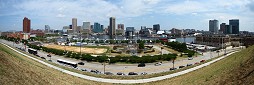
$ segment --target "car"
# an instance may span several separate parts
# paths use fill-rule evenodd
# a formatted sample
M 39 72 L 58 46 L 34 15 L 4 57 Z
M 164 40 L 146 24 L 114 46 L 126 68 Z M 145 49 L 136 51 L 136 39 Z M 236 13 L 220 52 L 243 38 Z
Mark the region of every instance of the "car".
M 45 57 L 41 57 L 43 59 L 47 59 Z
M 114 74 L 110 72 L 106 72 L 103 74 L 108 75 L 112 75 Z
M 200 63 L 205 62 L 205 60 L 201 60 Z
M 85 69 L 81 69 L 81 71 L 88 71 Z
M 192 66 L 192 64 L 187 64 L 187 66 Z
M 84 62 L 78 62 L 79 65 L 84 65 Z
M 50 53 L 49 55 L 48 53 L 47 57 L 51 57 Z
M 193 60 L 193 57 L 188 57 L 188 60 Z
M 128 75 L 139 75 L 137 73 L 133 72 L 129 72 Z
M 184 68 L 186 66 L 179 66 L 179 68 Z
M 53 61 L 51 60 L 47 60 L 51 62 Z
M 176 70 L 178 68 L 170 68 L 170 70 Z
M 117 75 L 126 75 L 124 73 L 120 72 L 118 72 Z
M 162 64 L 163 63 L 156 63 L 153 65 L 158 66 Z
M 147 75 L 147 73 L 146 72 L 142 72 L 141 75 Z
M 194 63 L 197 64 L 199 64 L 199 62 Z
M 89 71 L 92 72 L 96 74 L 100 74 L 101 72 L 97 70 L 93 70 Z
M 38 54 L 35 54 L 35 56 L 40 57 Z
M 145 63 L 142 63 L 138 64 L 138 67 L 145 67 L 146 66 Z

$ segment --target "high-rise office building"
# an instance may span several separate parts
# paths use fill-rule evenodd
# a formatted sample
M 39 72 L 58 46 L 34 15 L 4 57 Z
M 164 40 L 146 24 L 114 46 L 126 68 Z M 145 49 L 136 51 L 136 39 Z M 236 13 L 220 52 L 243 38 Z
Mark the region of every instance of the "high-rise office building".
M 90 29 L 91 25 L 90 27 L 90 22 L 83 22 L 82 28 L 85 29 Z
M 43 32 L 47 33 L 50 33 L 50 26 L 49 25 L 45 25 L 45 31 Z
M 103 25 L 101 26 L 100 23 L 96 22 L 95 22 L 93 26 L 93 32 L 96 33 L 102 33 L 103 31 L 103 29 L 101 27 L 103 27 Z
M 101 27 L 101 30 L 104 30 L 104 25 L 101 25 L 100 29 Z
M 109 22 L 110 20 L 109 25 L 109 31 L 108 32 L 111 39 L 113 39 L 115 35 L 115 18 L 114 17 L 110 17 L 110 18 Z
M 77 34 L 77 18 L 72 18 L 72 28 L 75 34 L 76 32 Z
M 225 25 L 225 34 L 232 34 L 232 25 Z
M 124 30 L 124 24 L 118 24 L 118 29 L 120 29 Z
M 160 29 L 160 25 L 159 24 L 155 24 L 154 26 L 153 24 L 153 30 L 157 31 L 155 32 L 157 33 Z
M 31 26 L 31 22 L 30 19 L 29 19 L 26 17 L 24 17 L 23 22 L 23 32 L 26 33 L 30 33 Z
M 226 23 L 222 23 L 221 25 L 220 23 L 220 32 L 224 33 L 225 34 L 226 34 L 225 30 L 226 32 Z
M 219 23 L 219 21 L 214 19 L 215 20 L 209 20 L 209 31 L 216 34 L 218 33 Z
M 132 38 L 132 37 L 135 33 L 135 28 L 133 27 L 126 27 L 126 32 L 125 33 L 126 37 L 131 38 Z
M 239 34 L 239 19 L 232 19 L 230 20 L 229 21 L 229 25 L 232 25 L 232 34 Z

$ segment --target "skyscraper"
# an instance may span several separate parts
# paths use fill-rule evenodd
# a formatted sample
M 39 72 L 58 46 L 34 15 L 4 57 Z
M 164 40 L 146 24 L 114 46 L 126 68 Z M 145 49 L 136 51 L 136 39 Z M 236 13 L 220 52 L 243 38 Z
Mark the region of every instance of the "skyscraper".
M 222 23 L 221 25 L 220 23 L 220 32 L 224 33 L 225 34 L 226 34 L 225 30 L 226 32 L 226 23 Z
M 24 17 L 23 22 L 23 32 L 26 33 L 30 33 L 31 25 L 30 19 L 29 19 L 26 17 Z
M 124 30 L 124 24 L 118 24 L 118 29 L 120 29 Z
M 45 31 L 43 32 L 48 33 L 50 32 L 50 26 L 49 25 L 45 25 Z
M 155 24 L 154 26 L 153 24 L 153 30 L 157 31 L 155 32 L 157 33 L 160 29 L 160 25 L 159 24 Z
M 110 17 L 109 27 L 109 31 L 108 32 L 111 39 L 113 39 L 115 34 L 115 18 L 114 17 Z
M 232 25 L 225 25 L 225 34 L 232 34 Z
M 219 23 L 218 25 L 219 21 L 215 19 L 213 20 L 209 20 L 209 31 L 216 34 L 218 33 Z
M 77 34 L 77 18 L 72 18 L 72 28 L 75 34 L 76 32 Z
M 102 33 L 103 31 L 103 29 L 101 27 L 103 27 L 103 25 L 101 26 L 100 23 L 96 22 L 95 22 L 93 26 L 93 32 L 96 33 Z
M 232 25 L 232 34 L 239 34 L 239 19 L 232 19 L 230 20 L 229 21 L 229 25 Z
M 90 23 L 91 22 L 83 22 L 82 28 L 85 29 L 89 29 L 90 31 L 90 26 L 91 28 Z

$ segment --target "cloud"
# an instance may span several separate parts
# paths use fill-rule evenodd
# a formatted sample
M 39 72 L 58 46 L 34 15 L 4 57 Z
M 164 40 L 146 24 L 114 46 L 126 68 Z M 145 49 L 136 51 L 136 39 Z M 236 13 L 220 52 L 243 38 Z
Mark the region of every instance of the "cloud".
M 205 5 L 204 5 L 201 3 L 196 1 L 192 1 L 187 0 L 187 1 L 182 2 L 184 3 L 177 3 L 169 4 L 169 5 L 165 10 L 166 13 L 177 14 L 179 15 L 186 14 L 201 12 L 207 11 L 209 9 L 206 9 Z
M 22 20 L 26 16 L 32 20 L 32 27 L 37 28 L 44 28 L 44 24 L 49 24 L 52 28 L 61 29 L 63 26 L 71 24 L 71 18 L 78 18 L 78 25 L 82 25 L 82 21 L 97 22 L 102 23 L 100 24 L 108 25 L 109 17 L 116 17 L 116 23 L 122 23 L 133 26 L 134 23 L 139 29 L 140 25 L 147 25 L 154 24 L 154 20 L 157 23 L 166 23 L 160 26 L 169 26 L 167 22 L 175 23 L 175 25 L 180 25 L 183 23 L 187 23 L 194 19 L 197 21 L 201 21 L 206 20 L 203 24 L 207 25 L 208 19 L 217 19 L 223 21 L 228 21 L 227 19 L 235 18 L 239 18 L 242 22 L 247 23 L 254 22 L 252 18 L 254 15 L 254 0 L 0 0 L 0 17 L 5 17 L 10 20 L 18 22 Z M 17 27 L 21 27 L 23 23 L 18 23 L 20 24 L 16 24 Z M 8 27 L 4 25 L 9 23 L 0 23 L 2 27 L 3 26 Z M 179 19 L 186 22 L 179 23 Z M 192 25 L 189 25 L 184 27 L 188 28 Z M 198 22 L 195 26 L 201 25 Z M 133 22 L 137 20 L 139 22 Z M 245 28 L 251 28 L 250 26 Z M 194 26 L 190 28 L 195 28 Z M 145 18 L 145 20 L 141 20 Z M 163 27 L 168 28 L 170 27 Z

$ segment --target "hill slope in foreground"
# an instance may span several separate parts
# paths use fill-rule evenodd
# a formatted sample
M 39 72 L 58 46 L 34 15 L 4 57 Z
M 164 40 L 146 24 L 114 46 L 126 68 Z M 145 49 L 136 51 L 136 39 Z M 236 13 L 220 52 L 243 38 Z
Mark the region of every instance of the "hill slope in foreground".
M 240 52 L 234 54 L 226 58 L 211 65 L 190 73 L 177 77 L 160 81 L 145 84 L 156 84 L 167 85 L 172 84 L 177 85 L 181 84 L 186 85 L 195 84 L 212 84 L 210 85 L 219 84 L 223 85 L 226 84 L 245 84 L 249 85 L 254 84 L 254 46 L 252 46 Z M 7 84 L 10 85 L 17 84 L 32 85 L 36 84 L 43 85 L 47 84 L 68 85 L 79 84 L 88 85 L 109 84 L 107 83 L 100 83 L 82 79 L 65 74 L 61 72 L 45 66 L 28 58 L 18 54 L 14 52 L 2 45 L 0 45 L 0 84 L 3 85 Z
M 19 54 L 18 54 L 7 48 L 1 44 L 0 45 L 0 85 L 78 85 L 76 84 L 83 85 L 87 85 L 108 84 L 106 83 L 100 83 L 82 79 L 77 77 L 72 76 L 61 72 L 57 70 L 50 68 L 38 62 L 32 60 Z
M 201 85 L 199 84 L 208 85 L 223 85 L 227 84 L 232 85 L 239 85 L 243 84 L 248 85 L 254 85 L 254 46 L 252 46 L 248 48 L 241 51 L 242 52 L 235 53 L 215 63 L 201 69 L 191 72 L 187 74 L 170 79 L 168 79 L 156 82 L 152 82 L 155 84 L 160 84 L 164 85 L 169 84 L 180 85 L 178 84 L 187 85 Z

